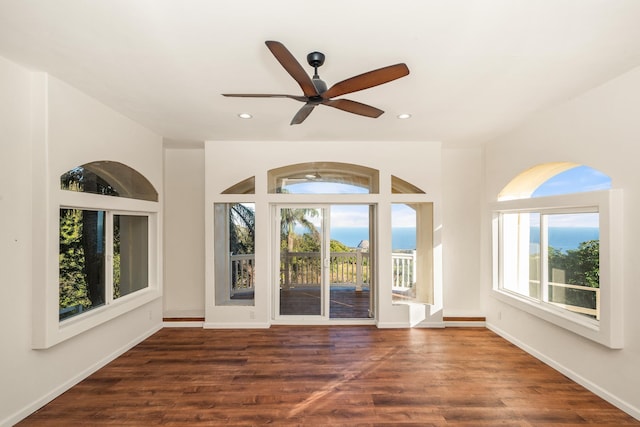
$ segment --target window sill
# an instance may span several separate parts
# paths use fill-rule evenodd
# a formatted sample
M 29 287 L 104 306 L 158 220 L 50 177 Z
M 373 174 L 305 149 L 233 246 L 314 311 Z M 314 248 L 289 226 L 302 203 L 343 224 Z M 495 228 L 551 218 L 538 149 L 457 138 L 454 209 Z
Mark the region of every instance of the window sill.
M 509 291 L 498 289 L 494 289 L 492 293 L 495 298 L 503 302 L 548 322 L 562 328 L 612 349 L 618 349 L 623 347 L 621 334 L 616 334 L 611 326 L 612 322 L 608 322 L 606 318 L 599 321 L 555 307 L 551 304 L 549 304 L 530 299 Z
M 45 333 L 39 336 L 34 336 L 32 347 L 34 349 L 46 349 L 78 335 L 115 318 L 138 308 L 161 297 L 161 293 L 156 289 L 150 288 L 143 291 L 139 291 L 109 304 L 89 311 L 80 315 L 76 316 L 60 321 L 57 318 L 47 319 Z M 58 316 L 57 310 L 50 310 L 54 317 Z

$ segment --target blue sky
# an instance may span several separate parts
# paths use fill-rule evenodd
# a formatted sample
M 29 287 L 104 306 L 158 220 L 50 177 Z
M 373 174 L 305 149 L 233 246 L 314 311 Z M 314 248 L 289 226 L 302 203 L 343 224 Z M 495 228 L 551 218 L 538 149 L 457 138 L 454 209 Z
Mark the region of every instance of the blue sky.
M 368 194 L 368 189 L 348 184 L 344 184 L 328 182 L 314 181 L 309 181 L 288 185 L 285 187 L 288 192 L 294 194 Z
M 592 168 L 585 166 L 579 166 L 561 173 L 551 178 L 534 191 L 531 197 L 538 197 L 607 189 L 611 188 L 611 179 L 606 175 Z M 332 205 L 331 227 L 369 227 L 369 205 Z M 327 182 L 309 181 L 286 186 L 289 193 L 300 194 L 364 194 L 369 193 L 367 189 L 352 185 Z M 415 227 L 416 221 L 414 210 L 403 204 L 394 204 L 392 208 L 392 227 Z M 583 226 L 592 227 L 598 224 L 597 214 L 568 217 L 556 216 L 554 220 L 558 222 L 555 226 Z M 561 223 L 574 221 L 573 224 L 563 224 Z
M 539 197 L 580 192 L 601 190 L 611 188 L 611 179 L 606 175 L 594 169 L 587 166 L 579 166 L 561 173 L 553 177 L 548 180 L 535 190 L 531 197 Z
M 359 227 L 363 228 L 369 226 L 369 205 L 332 205 L 331 218 L 331 227 Z M 286 186 L 288 193 L 297 194 L 368 194 L 368 189 L 348 184 L 344 184 L 327 182 L 309 181 Z M 414 210 L 403 204 L 394 204 L 392 208 L 392 227 L 415 227 L 416 222 Z

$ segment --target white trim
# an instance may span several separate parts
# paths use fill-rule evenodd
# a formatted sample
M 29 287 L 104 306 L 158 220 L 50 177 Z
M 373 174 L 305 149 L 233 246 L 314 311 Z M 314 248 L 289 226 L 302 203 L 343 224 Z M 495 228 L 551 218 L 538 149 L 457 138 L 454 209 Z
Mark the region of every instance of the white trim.
M 492 222 L 493 284 L 491 295 L 497 299 L 535 316 L 610 348 L 616 349 L 623 348 L 624 342 L 622 262 L 623 257 L 622 248 L 623 221 L 622 190 L 605 190 L 601 191 L 497 202 L 492 204 Z M 586 317 L 559 308 L 541 300 L 535 300 L 504 288 L 504 280 L 500 265 L 504 263 L 503 259 L 504 243 L 499 228 L 502 226 L 499 219 L 502 214 L 525 212 L 538 212 L 542 215 L 547 213 L 568 211 L 575 212 L 599 212 L 600 241 L 600 321 L 594 321 Z
M 294 326 L 298 325 L 311 326 L 357 326 L 376 325 L 375 319 L 365 318 L 361 319 L 353 318 L 355 319 L 326 318 L 322 318 L 319 316 L 286 316 L 286 318 L 279 318 L 271 321 L 271 325 L 285 325 Z
M 482 328 L 486 327 L 486 322 L 484 321 L 444 321 L 444 327 L 477 327 Z
M 57 195 L 71 203 L 53 204 L 56 214 L 43 220 L 48 224 L 44 236 L 48 248 L 47 255 L 41 260 L 37 260 L 37 264 L 45 264 L 46 272 L 42 280 L 34 280 L 32 285 L 34 296 L 42 293 L 43 297 L 33 298 L 33 326 L 32 349 L 46 349 L 159 298 L 162 296 L 162 217 L 160 202 L 152 202 L 59 190 Z M 113 214 L 144 216 L 148 218 L 148 286 L 116 300 L 112 299 L 112 284 L 109 279 L 105 285 L 105 304 L 84 313 L 59 321 L 59 216 L 60 209 L 68 209 L 103 210 L 108 218 L 106 222 L 105 238 L 108 242 L 112 229 L 110 224 Z M 110 262 L 108 255 L 113 255 L 106 246 L 105 277 L 112 278 Z M 114 203 L 114 207 L 104 209 L 78 203 L 82 201 L 91 201 L 101 205 Z M 146 208 L 141 210 L 128 210 L 136 206 Z
M 447 326 L 447 322 L 441 321 L 423 321 L 411 326 L 414 328 L 423 328 L 440 329 L 444 328 Z
M 640 408 L 634 406 L 580 375 L 560 363 L 538 351 L 532 347 L 517 339 L 503 330 L 492 324 L 488 323 L 487 328 L 498 335 L 520 348 L 526 352 L 577 383 L 636 419 L 640 421 Z
M 163 327 L 166 328 L 204 328 L 204 321 L 163 321 Z
M 407 322 L 377 322 L 377 327 L 381 329 L 396 329 L 400 328 L 405 329 L 409 328 L 412 326 Z
M 270 328 L 271 324 L 262 322 L 249 323 L 243 322 L 206 322 L 205 320 L 203 327 L 205 329 L 266 329 Z
M 11 426 L 16 424 L 56 398 L 108 364 L 151 336 L 163 328 L 161 325 L 156 325 L 146 332 L 116 350 L 58 386 L 37 400 L 29 404 L 17 412 L 0 421 L 0 426 Z

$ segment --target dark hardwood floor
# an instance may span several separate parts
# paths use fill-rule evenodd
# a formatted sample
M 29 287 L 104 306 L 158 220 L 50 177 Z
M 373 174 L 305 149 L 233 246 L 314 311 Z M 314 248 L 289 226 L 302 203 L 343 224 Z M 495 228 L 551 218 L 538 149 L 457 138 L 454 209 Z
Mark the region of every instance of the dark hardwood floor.
M 369 326 L 296 327 L 276 326 L 266 330 L 210 330 L 182 328 L 165 328 L 24 420 L 19 426 L 104 425 L 131 426 L 251 425 L 358 426 L 396 425 L 435 426 L 461 425 L 474 426 L 572 426 L 586 424 L 609 426 L 640 425 L 637 421 L 485 328 L 409 329 L 384 330 Z

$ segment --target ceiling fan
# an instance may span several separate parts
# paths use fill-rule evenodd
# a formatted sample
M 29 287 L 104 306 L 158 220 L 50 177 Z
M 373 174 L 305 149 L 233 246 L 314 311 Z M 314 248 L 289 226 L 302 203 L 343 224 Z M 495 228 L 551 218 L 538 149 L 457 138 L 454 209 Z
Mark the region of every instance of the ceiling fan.
M 409 70 L 405 63 L 401 63 L 385 67 L 364 73 L 337 83 L 328 89 L 326 83 L 319 78 L 317 69 L 324 64 L 325 54 L 318 52 L 313 52 L 307 55 L 307 61 L 314 69 L 314 74 L 311 79 L 300 64 L 281 42 L 274 41 L 266 41 L 265 43 L 271 52 L 284 68 L 302 88 L 303 96 L 280 94 L 221 94 L 227 97 L 285 98 L 289 98 L 305 103 L 292 119 L 291 125 L 302 123 L 317 105 L 325 105 L 355 114 L 376 118 L 385 112 L 369 105 L 346 99 L 331 99 L 336 97 L 365 89 L 386 83 L 405 76 L 409 74 Z

